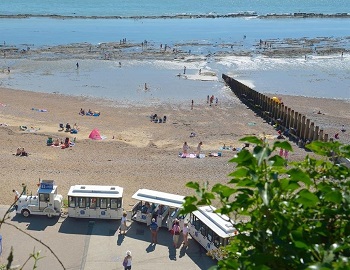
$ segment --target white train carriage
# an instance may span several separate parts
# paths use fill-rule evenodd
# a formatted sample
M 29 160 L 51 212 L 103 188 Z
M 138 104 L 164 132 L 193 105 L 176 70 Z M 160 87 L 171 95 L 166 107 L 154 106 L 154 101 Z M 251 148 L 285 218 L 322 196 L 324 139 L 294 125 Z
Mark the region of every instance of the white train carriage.
M 68 216 L 76 218 L 86 218 L 109 219 L 121 219 L 123 212 L 123 188 L 118 186 L 85 185 L 76 185 L 71 187 L 68 193 Z
M 222 254 L 220 251 L 220 247 L 228 245 L 231 238 L 238 234 L 238 232 L 234 226 L 232 220 L 230 220 L 228 216 L 223 215 L 213 212 L 217 209 L 212 206 L 202 206 L 195 211 L 190 214 L 189 221 L 189 234 L 218 260 L 222 259 Z
M 175 219 L 179 219 L 181 228 L 183 227 L 184 220 L 185 216 L 178 216 L 184 202 L 184 196 L 173 194 L 157 191 L 146 189 L 140 189 L 131 197 L 139 201 L 134 206 L 131 212 L 131 219 L 136 221 L 150 225 L 152 218 L 155 218 L 157 223 L 159 227 L 165 227 L 170 230 Z

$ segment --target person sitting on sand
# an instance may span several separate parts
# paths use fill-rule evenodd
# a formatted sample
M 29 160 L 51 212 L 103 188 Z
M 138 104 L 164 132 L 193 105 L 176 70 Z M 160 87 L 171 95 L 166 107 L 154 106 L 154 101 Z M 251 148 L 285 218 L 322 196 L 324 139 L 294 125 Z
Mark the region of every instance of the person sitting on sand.
M 16 156 L 20 156 L 22 152 L 20 147 L 18 147 L 16 152 Z
M 28 154 L 24 149 L 22 146 L 21 148 L 17 148 L 16 155 L 17 156 L 28 156 Z
M 71 128 L 70 124 L 68 122 L 65 127 L 66 128 L 66 132 L 70 132 Z
M 60 145 L 60 141 L 59 138 L 56 138 L 53 143 L 54 146 L 59 146 Z
M 79 114 L 80 115 L 85 115 L 85 112 L 83 108 L 81 108 Z
M 70 141 L 69 137 L 66 137 L 64 144 L 65 148 L 68 148 L 70 145 Z
M 183 147 L 183 155 L 186 155 L 188 152 L 189 147 L 187 143 L 188 142 L 184 142 Z

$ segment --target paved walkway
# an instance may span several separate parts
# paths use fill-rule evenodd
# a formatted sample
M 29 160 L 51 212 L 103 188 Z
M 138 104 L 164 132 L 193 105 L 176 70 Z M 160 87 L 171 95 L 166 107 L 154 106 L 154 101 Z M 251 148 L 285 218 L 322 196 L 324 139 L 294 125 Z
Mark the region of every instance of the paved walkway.
M 152 269 L 206 269 L 217 263 L 207 256 L 204 249 L 196 242 L 190 238 L 188 248 L 180 248 L 176 249 L 172 247 L 172 237 L 165 228 L 159 229 L 158 245 L 150 245 L 151 234 L 146 224 L 139 224 L 135 222 L 129 223 L 129 229 L 126 236 L 119 235 L 117 229 L 121 221 L 103 220 L 94 220 L 67 218 L 55 218 L 49 219 L 44 216 L 32 216 L 25 218 L 11 211 L 10 217 L 6 222 L 10 224 L 3 224 L 0 230 L 3 251 L 0 257 L 0 264 L 5 262 L 12 246 L 14 250 L 14 265 L 22 265 L 33 251 L 41 251 L 41 256 L 45 256 L 38 263 L 38 270 L 58 270 L 63 269 L 51 252 L 45 246 L 18 230 L 15 226 L 48 245 L 63 263 L 65 269 L 76 270 L 108 270 L 123 269 L 122 262 L 127 250 L 132 251 L 133 261 L 132 270 L 139 269 L 145 270 Z M 9 207 L 0 205 L 1 218 Z M 23 269 L 33 269 L 33 259 Z

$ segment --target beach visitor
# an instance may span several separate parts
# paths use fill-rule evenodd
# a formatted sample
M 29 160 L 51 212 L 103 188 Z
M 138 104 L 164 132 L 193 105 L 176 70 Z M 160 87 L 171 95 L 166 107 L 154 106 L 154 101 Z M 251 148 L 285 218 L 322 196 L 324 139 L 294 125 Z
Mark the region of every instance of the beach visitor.
M 22 151 L 21 152 L 21 148 L 19 146 L 16 151 L 16 156 L 20 156 Z
M 126 222 L 127 218 L 127 214 L 124 210 L 121 220 L 121 224 L 119 230 L 119 234 L 124 234 L 125 236 L 127 228 Z
M 22 188 L 22 194 L 26 195 L 27 193 L 27 187 L 25 183 L 23 183 L 21 184 Z
M 209 95 L 207 95 L 207 105 L 209 103 L 209 99 L 210 99 Z
M 16 205 L 14 205 L 16 212 L 18 208 L 17 202 L 20 196 L 20 193 L 16 190 L 13 189 L 12 191 L 15 195 L 14 200 L 14 204 Z
M 131 251 L 128 250 L 126 253 L 126 255 L 123 261 L 124 270 L 131 270 L 132 264 L 132 260 Z
M 180 234 L 181 230 L 179 223 L 179 220 L 177 219 L 176 218 L 172 227 L 173 233 L 173 245 L 176 249 L 177 248 Z
M 156 218 L 152 218 L 151 223 L 149 227 L 150 227 L 151 235 L 151 243 L 157 244 L 157 234 L 159 229 L 155 219 Z
M 10 68 L 9 66 L 7 70 L 8 72 L 9 74 L 10 72 Z
M 186 248 L 188 245 L 188 236 L 189 230 L 187 221 L 186 223 L 185 221 L 184 226 L 182 232 L 183 237 L 183 241 L 182 243 Z
M 53 143 L 54 146 L 59 146 L 60 145 L 60 141 L 59 138 L 56 138 L 54 142 Z
M 210 98 L 210 107 L 213 102 L 214 100 L 214 95 L 213 94 Z
M 279 156 L 283 157 L 283 149 L 281 148 L 279 152 Z
M 76 66 L 78 70 L 79 67 L 79 63 L 77 61 Z
M 215 102 L 217 106 L 218 104 L 218 97 L 216 97 Z
M 197 147 L 197 157 L 201 156 L 200 155 L 202 143 L 203 142 L 199 142 L 198 146 Z
M 184 74 L 186 74 L 186 66 L 184 66 L 183 73 Z
M 288 160 L 288 156 L 289 152 L 288 150 L 284 150 L 284 156 L 285 160 Z
M 183 153 L 185 156 L 188 152 L 189 147 L 187 143 L 188 142 L 184 142 L 183 147 Z
M 201 69 L 199 69 L 199 75 L 201 75 Z
M 336 133 L 334 136 L 335 139 L 339 139 L 339 133 Z
M 191 103 L 191 110 L 193 110 L 194 100 L 192 100 Z

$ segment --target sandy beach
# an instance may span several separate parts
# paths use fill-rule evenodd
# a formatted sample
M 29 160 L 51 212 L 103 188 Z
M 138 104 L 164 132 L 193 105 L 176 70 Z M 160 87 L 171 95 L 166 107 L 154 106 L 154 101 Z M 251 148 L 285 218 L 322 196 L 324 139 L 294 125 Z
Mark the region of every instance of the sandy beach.
M 239 101 L 232 93 L 232 99 L 220 100 L 218 105 L 208 106 L 205 96 L 202 103 L 195 104 L 192 111 L 190 103 L 177 105 L 165 103 L 158 107 L 142 106 L 125 106 L 110 101 L 79 97 L 74 97 L 57 94 L 47 94 L 0 88 L 1 97 L 0 116 L 1 128 L 0 154 L 3 166 L 0 175 L 0 204 L 10 204 L 13 200 L 12 189 L 20 190 L 22 182 L 27 185 L 29 193 L 36 193 L 36 185 L 40 179 L 54 179 L 61 193 L 65 198 L 71 184 L 119 185 L 124 188 L 124 205 L 127 210 L 134 203 L 131 197 L 139 188 L 146 188 L 184 195 L 190 195 L 192 191 L 184 186 L 189 181 L 209 182 L 211 186 L 216 183 L 226 183 L 229 179 L 227 175 L 234 170 L 234 164 L 227 162 L 237 153 L 233 151 L 222 151 L 222 157 L 208 157 L 209 153 L 219 152 L 221 146 L 243 147 L 243 143 L 238 141 L 241 137 L 249 135 L 263 136 L 264 131 L 271 143 L 275 140 L 276 131 Z M 306 115 L 324 128 L 325 133 L 329 133 L 331 138 L 336 131 L 340 133 L 340 141 L 346 143 L 350 142 L 349 130 L 343 133 L 339 131 L 341 126 L 350 127 L 349 101 L 283 96 L 285 104 Z M 203 141 L 202 151 L 208 156 L 202 159 L 177 157 L 185 140 L 190 145 L 190 152 L 195 152 L 198 142 Z M 64 139 L 68 137 L 76 140 L 75 146 L 63 149 L 45 145 L 48 137 Z M 78 135 L 59 131 L 59 123 L 68 123 L 72 125 L 76 123 L 79 129 Z M 298 160 L 303 158 L 307 152 L 294 146 L 294 152 L 290 154 L 290 159 Z M 167 123 L 154 123 L 150 121 L 150 114 L 167 115 Z M 93 128 L 97 128 L 105 139 L 101 141 L 90 140 L 88 137 Z M 80 108 L 89 109 L 102 113 L 98 117 L 78 115 Z M 29 152 L 29 157 L 19 157 L 14 155 L 18 146 Z M 19 126 L 26 126 L 28 130 L 22 131 Z M 196 137 L 190 137 L 191 132 L 196 132 Z M 46 112 L 41 112 L 39 108 L 47 108 Z M 323 114 L 316 114 L 320 110 Z

